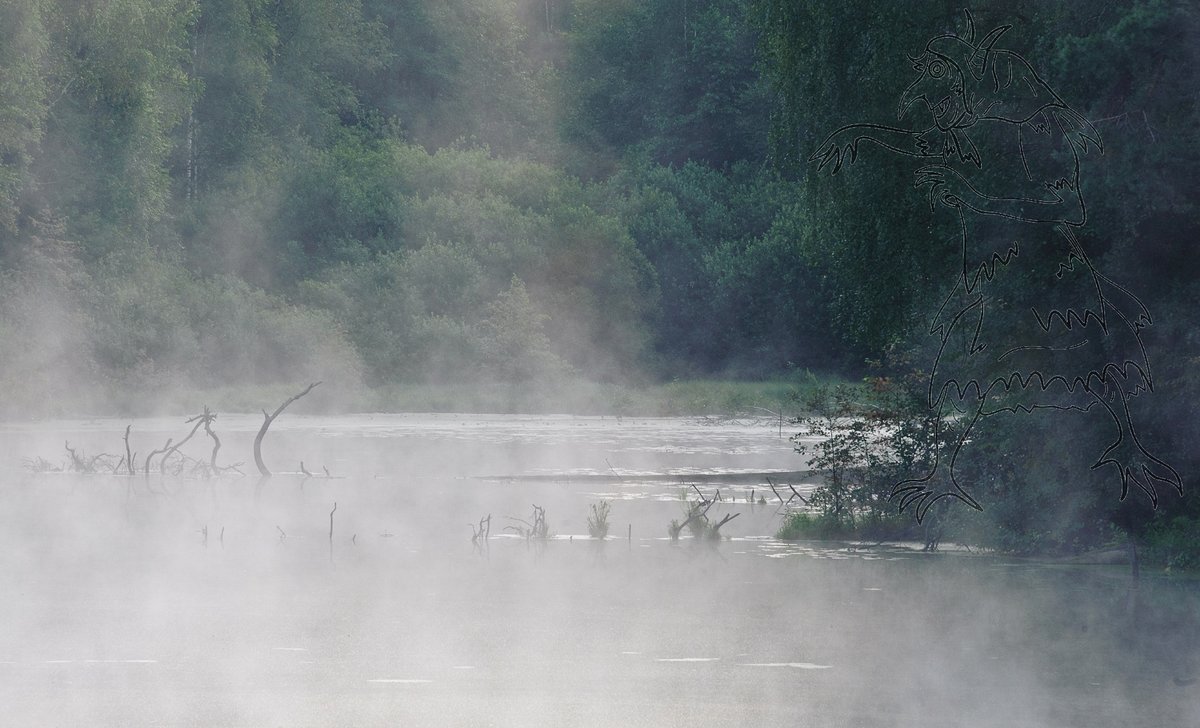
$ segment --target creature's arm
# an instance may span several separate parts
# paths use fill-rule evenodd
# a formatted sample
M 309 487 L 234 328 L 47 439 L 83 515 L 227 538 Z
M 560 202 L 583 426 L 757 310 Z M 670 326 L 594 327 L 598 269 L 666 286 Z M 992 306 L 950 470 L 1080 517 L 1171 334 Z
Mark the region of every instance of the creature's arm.
M 946 165 L 930 165 L 917 170 L 914 186 L 929 185 L 930 205 L 940 202 L 952 207 L 964 207 L 978 214 L 999 216 L 1031 223 L 1060 223 L 1076 226 L 1082 225 L 1086 219 L 1086 211 L 1079 188 L 1077 175 L 1063 176 L 1053 179 L 1030 180 L 1021 185 L 1014 182 L 1011 196 L 998 196 L 985 193 L 969 182 L 961 173 Z
M 928 144 L 921 138 L 921 132 L 873 124 L 853 124 L 841 128 L 828 137 L 809 158 L 809 162 L 819 162 L 819 170 L 833 162 L 832 174 L 836 174 L 841 169 L 843 162 L 852 163 L 856 160 L 860 141 L 870 141 L 894 152 L 918 158 L 941 156 L 928 148 Z
M 1020 161 L 1021 173 L 1002 179 L 990 179 L 986 184 L 1003 186 L 996 190 L 983 190 L 950 166 L 931 165 L 917 171 L 916 186 L 930 184 L 930 203 L 940 202 L 955 207 L 965 207 L 979 214 L 999 216 L 1031 223 L 1061 223 L 1077 227 L 1086 222 L 1086 209 L 1080 189 L 1080 156 L 1092 149 L 1102 152 L 1099 136 L 1087 121 L 1066 107 L 1047 107 L 1037 114 L 1020 121 L 989 119 L 990 134 L 999 139 L 1012 139 L 1011 154 Z

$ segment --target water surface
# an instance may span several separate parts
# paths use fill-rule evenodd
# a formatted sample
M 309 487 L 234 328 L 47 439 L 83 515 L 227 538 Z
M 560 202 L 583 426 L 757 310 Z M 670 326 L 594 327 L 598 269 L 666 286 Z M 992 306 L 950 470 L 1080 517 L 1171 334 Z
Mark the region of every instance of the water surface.
M 220 416 L 221 466 L 241 462 L 246 476 L 142 475 L 31 473 L 21 467 L 23 456 L 65 461 L 64 440 L 83 453 L 123 452 L 124 421 L 100 420 L 13 424 L 0 427 L 0 568 L 6 587 L 0 606 L 0 701 L 13 725 L 830 726 L 1200 726 L 1197 593 L 1190 583 L 1149 579 L 1133 592 L 1124 569 L 1051 566 L 959 553 L 929 555 L 906 549 L 776 541 L 777 503 L 750 504 L 750 493 L 774 501 L 764 478 L 811 488 L 802 457 L 765 421 L 444 415 L 282 416 L 268 434 L 263 454 L 276 475 L 268 481 L 255 477 L 250 447 L 260 417 Z M 720 543 L 667 540 L 666 524 L 680 517 L 692 489 L 723 495 L 712 514 L 738 513 Z M 144 453 L 187 431 L 180 417 L 133 421 L 131 449 Z M 528 517 L 534 503 L 545 508 L 553 539 L 527 542 L 504 528 Z M 586 537 L 590 504 L 612 500 L 610 538 L 601 543 Z M 473 545 L 471 525 L 491 514 L 493 539 Z M 207 461 L 212 442 L 196 439 L 184 451 Z

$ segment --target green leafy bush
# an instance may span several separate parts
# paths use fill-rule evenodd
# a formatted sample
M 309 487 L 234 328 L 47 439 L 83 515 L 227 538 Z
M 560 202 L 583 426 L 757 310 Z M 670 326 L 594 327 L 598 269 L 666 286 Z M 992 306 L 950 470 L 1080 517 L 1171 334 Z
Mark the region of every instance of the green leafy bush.
M 1200 519 L 1186 516 L 1178 516 L 1169 520 L 1159 521 L 1151 524 L 1146 533 L 1145 538 L 1149 559 L 1171 569 L 1184 569 L 1193 570 L 1200 569 Z

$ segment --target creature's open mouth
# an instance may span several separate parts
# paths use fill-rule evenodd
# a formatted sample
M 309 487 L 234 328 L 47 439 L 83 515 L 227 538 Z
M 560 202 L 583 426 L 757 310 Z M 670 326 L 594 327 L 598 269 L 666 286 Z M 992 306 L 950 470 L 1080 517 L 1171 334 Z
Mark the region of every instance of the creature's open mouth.
M 952 104 L 952 96 L 946 96 L 935 106 L 931 110 L 935 117 L 940 120 L 949 110 Z

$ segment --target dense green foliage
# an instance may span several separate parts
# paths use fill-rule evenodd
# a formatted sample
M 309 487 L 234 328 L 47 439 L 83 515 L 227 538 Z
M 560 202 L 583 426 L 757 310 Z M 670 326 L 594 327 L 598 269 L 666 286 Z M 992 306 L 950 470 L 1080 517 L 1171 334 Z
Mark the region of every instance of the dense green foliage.
M 933 35 L 964 27 L 959 3 L 782 0 L 115 0 L 0 0 L 0 376 L 9 410 L 24 413 L 145 406 L 167 392 L 318 379 L 384 392 L 419 386 L 530 391 L 588 379 L 595 387 L 713 376 L 781 380 L 807 370 L 858 378 L 871 369 L 865 361 L 907 361 L 873 373 L 899 381 L 931 358 L 927 321 L 953 282 L 957 260 L 954 233 L 911 183 L 918 162 L 863 146 L 855 165 L 833 178 L 808 159 L 828 134 L 849 122 L 895 123 L 897 96 L 912 80 L 911 58 Z M 1194 375 L 1200 344 L 1189 303 L 1200 299 L 1200 263 L 1185 244 L 1200 235 L 1197 11 L 1178 0 L 1121 0 L 1100 6 L 1025 1 L 973 3 L 979 33 L 1008 22 L 1004 45 L 1020 52 L 1104 138 L 1104 153 L 1084 160 L 1089 222 L 1078 235 L 1098 267 L 1144 300 L 1156 321 L 1145 335 L 1161 398 L 1145 398 L 1142 436 L 1186 475 L 1200 468 Z M 1131 499 L 1121 504 L 1078 442 L 1103 440 L 1103 421 L 1030 417 L 986 422 L 967 466 L 989 508 L 959 532 L 1000 548 L 1072 548 L 1107 538 L 1109 523 L 1177 545 L 1200 516 L 1195 500 L 1168 499 L 1156 514 Z M 836 518 L 882 524 L 892 517 L 882 487 L 906 462 L 860 450 L 817 453 L 818 467 L 848 467 L 829 504 Z M 924 417 L 894 400 L 891 419 L 861 421 L 894 433 Z M 863 443 L 836 418 L 823 421 L 834 443 Z M 1172 545 L 1170 560 L 1193 559 Z
M 1129 402 L 1141 441 L 1183 474 L 1185 498 L 1160 483 L 1157 511 L 1140 492 L 1120 501 L 1120 481 L 1112 465 L 1096 465 L 1098 456 L 1117 437 L 1114 422 L 1100 411 L 1000 415 L 982 419 L 961 451 L 957 471 L 984 510 L 952 509 L 941 523 L 949 537 L 1010 551 L 1063 552 L 1095 547 L 1123 534 L 1148 541 L 1158 559 L 1177 564 L 1193 563 L 1200 544 L 1194 529 L 1197 503 L 1196 403 L 1200 385 L 1191 371 L 1200 354 L 1191 302 L 1200 299 L 1200 262 L 1184 253 L 1200 222 L 1197 176 L 1200 106 L 1196 99 L 1200 15 L 1191 4 L 1166 0 L 1088 5 L 1028 2 L 972 3 L 977 38 L 1003 24 L 1011 25 L 1000 44 L 1022 54 L 1074 110 L 1094 123 L 1105 147 L 1080 159 L 1088 222 L 1078 230 L 1079 243 L 1099 271 L 1140 298 L 1155 321 L 1142 335 L 1157 391 Z M 864 143 L 835 178 L 808 160 L 824 139 L 844 124 L 863 122 L 909 127 L 920 122 L 897 116 L 897 99 L 919 74 L 905 60 L 917 58 L 931 37 L 943 33 L 969 34 L 965 17 L 957 4 L 844 2 L 836 5 L 790 0 L 760 1 L 767 70 L 780 103 L 774 108 L 772 158 L 781 169 L 804 182 L 805 201 L 799 248 L 826 283 L 834 330 L 856 351 L 884 361 L 877 373 L 902 383 L 913 367 L 928 369 L 938 341 L 923 330 L 954 282 L 960 256 L 946 220 L 913 184 L 914 171 L 925 163 Z M 859 412 L 858 428 L 843 424 L 828 429 L 835 442 L 806 450 L 814 465 L 833 479 L 824 496 L 835 499 L 806 518 L 842 521 L 839 496 L 867 489 L 862 480 L 846 484 L 837 467 L 846 461 L 858 465 L 897 457 L 892 429 L 873 427 L 879 416 Z M 1026 301 L 1036 281 L 1015 281 L 1000 295 Z M 847 452 L 871 436 L 881 451 Z M 907 410 L 894 402 L 881 405 L 890 416 L 903 416 Z M 930 470 L 916 463 L 907 477 L 920 477 Z M 917 384 L 914 395 L 925 398 L 924 384 Z
M 795 260 L 796 188 L 765 165 L 768 87 L 756 64 L 757 35 L 747 2 L 668 3 L 303 0 L 181 0 L 172 3 L 5 0 L 0 53 L 0 265 L 13 283 L 0 298 L 6 353 L 5 382 L 28 395 L 15 409 L 34 407 L 64 380 L 73 383 L 61 406 L 89 391 L 88 407 L 131 393 L 317 376 L 370 385 L 491 380 L 516 383 L 548 377 L 620 382 L 738 372 L 762 376 L 783 372 L 787 364 L 828 368 L 841 351 L 830 347 L 806 268 Z M 31 371 L 46 377 L 45 387 L 15 387 Z

